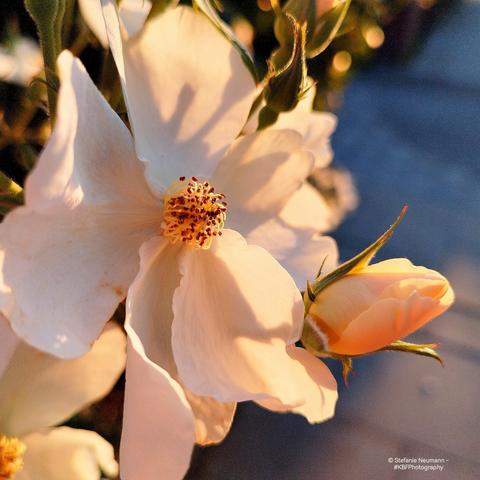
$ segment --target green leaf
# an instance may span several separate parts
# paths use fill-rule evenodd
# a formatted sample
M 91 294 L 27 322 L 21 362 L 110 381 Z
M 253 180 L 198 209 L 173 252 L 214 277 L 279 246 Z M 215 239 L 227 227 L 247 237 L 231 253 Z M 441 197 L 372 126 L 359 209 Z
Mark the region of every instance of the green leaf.
M 310 283 L 310 288 L 314 298 L 325 288 L 332 283 L 337 280 L 348 274 L 359 270 L 368 264 L 381 247 L 388 241 L 403 218 L 407 210 L 407 206 L 404 206 L 395 222 L 373 243 L 368 247 L 351 259 L 345 262 L 324 277 L 322 278 L 317 277 L 314 281 Z M 305 305 L 305 310 L 307 313 L 313 301 L 309 301 L 309 297 L 304 297 Z
M 306 52 L 307 58 L 313 58 L 317 56 L 327 48 L 336 36 L 346 16 L 351 0 L 346 0 L 334 7 L 323 15 L 318 21 L 315 26 L 315 28 L 306 48 Z
M 246 49 L 236 37 L 230 26 L 223 21 L 218 14 L 217 11 L 213 5 L 213 0 L 193 0 L 193 5 L 206 15 L 213 24 L 232 44 L 239 52 L 245 65 L 246 65 L 256 82 L 258 82 L 258 76 L 254 61 L 247 49 Z
M 418 344 L 406 342 L 398 340 L 385 347 L 384 347 L 377 351 L 399 351 L 418 355 L 425 356 L 432 358 L 436 360 L 443 366 L 445 365 L 442 359 L 435 349 L 439 345 L 435 344 Z

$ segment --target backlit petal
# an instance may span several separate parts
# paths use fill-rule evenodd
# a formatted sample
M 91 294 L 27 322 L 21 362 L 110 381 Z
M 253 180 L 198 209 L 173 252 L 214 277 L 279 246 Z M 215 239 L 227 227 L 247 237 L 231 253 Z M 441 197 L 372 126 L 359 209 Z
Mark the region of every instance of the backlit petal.
M 286 352 L 286 346 L 297 332 L 303 320 L 303 302 L 293 281 L 282 267 L 262 248 L 248 245 L 238 233 L 224 229 L 223 236 L 213 242 L 209 250 L 190 250 L 185 252 L 180 265 L 182 276 L 180 287 L 175 292 L 173 306 L 174 311 L 173 334 L 173 351 L 180 377 L 191 390 L 197 394 L 212 396 L 221 401 L 236 401 L 274 397 L 286 405 L 296 406 L 302 402 L 301 393 L 296 389 L 291 359 Z
M 0 245 L 4 253 L 1 308 L 16 333 L 32 345 L 59 356 L 74 357 L 86 352 L 122 299 L 138 268 L 138 248 L 158 227 L 161 220 L 161 209 L 156 198 L 150 192 L 143 176 L 142 165 L 135 157 L 129 132 L 93 85 L 82 65 L 65 50 L 59 58 L 61 84 L 57 122 L 51 137 L 26 183 L 26 205 L 11 212 L 0 226 Z
M 212 178 L 212 182 L 217 191 L 224 193 L 228 204 L 227 221 L 227 226 L 240 232 L 244 235 L 260 224 L 276 216 L 292 196 L 300 187 L 312 170 L 313 164 L 312 155 L 302 149 L 302 138 L 298 133 L 292 130 L 266 130 L 242 137 L 234 142 L 218 166 Z
M 221 403 L 212 398 L 193 394 L 179 381 L 177 369 L 173 357 L 171 345 L 171 324 L 173 319 L 172 302 L 174 292 L 180 282 L 179 264 L 179 256 L 182 250 L 181 245 L 172 246 L 164 239 L 157 237 L 145 243 L 140 250 L 141 266 L 139 274 L 129 290 L 127 305 L 126 325 L 127 331 L 142 342 L 147 357 L 158 366 L 167 371 L 171 378 L 181 385 L 195 417 L 196 442 L 203 444 L 216 443 L 222 440 L 228 432 L 235 412 L 235 403 Z
M 147 178 L 156 189 L 161 191 L 179 176 L 209 177 L 228 146 L 239 133 L 247 118 L 255 93 L 255 85 L 237 50 L 222 36 L 205 16 L 186 7 L 179 7 L 168 11 L 150 20 L 140 34 L 122 45 L 122 33 L 111 0 L 103 0 L 105 17 L 111 47 L 122 76 L 138 157 L 147 163 Z

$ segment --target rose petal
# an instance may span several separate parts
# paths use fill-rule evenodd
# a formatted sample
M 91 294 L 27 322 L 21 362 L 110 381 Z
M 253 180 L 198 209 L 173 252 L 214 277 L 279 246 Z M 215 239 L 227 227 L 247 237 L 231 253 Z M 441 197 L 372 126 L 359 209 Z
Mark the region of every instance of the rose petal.
M 19 436 L 38 429 L 54 425 L 66 420 L 81 409 L 106 395 L 111 389 L 124 369 L 125 363 L 125 336 L 119 326 L 111 324 L 85 356 L 72 360 L 62 360 L 39 351 L 22 342 L 19 343 L 11 359 L 0 380 L 0 431 L 11 436 Z
M 274 125 L 269 128 L 280 129 L 294 129 L 302 135 L 304 148 L 312 152 L 315 158 L 315 168 L 324 168 L 330 163 L 333 157 L 333 153 L 330 144 L 330 137 L 337 125 L 337 119 L 335 115 L 327 112 L 320 112 L 312 110 L 316 91 L 312 79 L 309 79 L 309 84 L 305 93 L 293 111 L 281 113 Z M 252 133 L 258 129 L 258 115 L 264 102 L 254 113 L 250 118 L 244 129 L 244 133 Z
M 392 298 L 380 300 L 360 315 L 344 330 L 339 338 L 329 336 L 329 350 L 337 353 L 354 355 L 372 352 L 408 335 L 447 309 L 439 306 L 438 302 L 428 297 L 423 297 L 414 291 L 408 299 L 402 300 Z
M 129 37 L 133 36 L 140 31 L 151 8 L 151 2 L 148 0 L 122 0 L 119 6 L 119 13 L 124 27 Z M 85 22 L 94 34 L 104 48 L 108 48 L 109 44 L 104 20 L 102 14 L 101 4 L 99 0 L 79 0 L 80 11 Z
M 338 396 L 336 380 L 326 365 L 320 360 L 305 350 L 292 345 L 287 348 L 288 353 L 293 360 L 296 368 L 295 375 L 295 380 L 297 387 L 301 391 L 305 401 L 302 405 L 292 408 L 288 408 L 273 399 L 262 400 L 257 402 L 264 407 L 274 411 L 282 412 L 289 411 L 302 415 L 311 423 L 317 423 L 325 421 L 333 417 Z
M 147 358 L 140 340 L 130 328 L 128 349 L 123 426 L 120 455 L 121 475 L 122 480 L 136 480 L 179 479 L 183 478 L 189 466 L 195 439 L 195 428 L 193 415 L 180 385 L 171 378 L 168 373 Z
M 337 121 L 336 116 L 330 113 L 313 111 L 305 112 L 297 108 L 290 112 L 282 113 L 275 124 L 275 128 L 291 128 L 296 130 L 302 134 L 305 144 L 305 148 L 312 152 L 315 158 L 315 168 L 324 168 L 331 162 L 333 155 L 330 143 L 330 137 L 336 127 Z M 305 100 L 301 103 L 305 104 Z
M 299 188 L 311 171 L 313 166 L 313 160 L 312 155 L 302 150 L 302 137 L 294 130 L 266 130 L 242 137 L 234 142 L 218 166 L 212 178 L 212 183 L 218 191 L 224 193 L 228 204 L 227 219 L 227 226 L 238 231 L 245 235 L 255 227 L 276 215 Z
M 168 372 L 171 378 L 181 385 L 195 417 L 196 437 L 196 442 L 203 444 L 217 443 L 223 439 L 230 429 L 235 410 L 235 403 L 221 403 L 212 398 L 196 395 L 186 389 L 179 379 L 177 370 L 173 357 L 171 343 L 171 324 L 173 319 L 172 302 L 174 292 L 180 282 L 180 276 L 178 263 L 180 254 L 182 250 L 181 244 L 173 246 L 166 240 L 160 237 L 156 237 L 145 243 L 140 250 L 141 262 L 141 269 L 129 291 L 127 304 L 126 323 L 126 331 L 137 337 L 142 343 L 145 349 L 145 355 L 154 363 Z
M 15 476 L 16 480 L 73 480 L 100 480 L 100 470 L 109 478 L 117 477 L 118 471 L 118 466 L 115 460 L 113 447 L 96 432 L 66 427 L 58 427 L 45 432 L 38 432 L 27 435 L 21 439 L 26 446 L 26 451 L 24 457 L 24 468 Z
M 276 220 L 270 220 L 249 233 L 247 237 L 248 242 L 265 248 L 292 276 L 300 290 L 305 290 L 307 281 L 313 281 L 321 267 L 322 275 L 333 270 L 338 265 L 338 249 L 335 241 L 331 237 L 312 234 L 311 230 L 295 229 L 289 227 Z
M 0 227 L 0 245 L 4 252 L 3 288 L 9 298 L 3 298 L 1 307 L 16 333 L 31 344 L 59 356 L 74 357 L 86 352 L 122 299 L 138 268 L 138 247 L 159 227 L 161 210 L 143 178 L 142 165 L 135 157 L 129 132 L 96 89 L 81 64 L 66 51 L 59 58 L 61 82 L 58 116 L 55 129 L 33 172 L 26 181 L 26 205 L 10 213 Z
M 179 266 L 183 279 L 175 293 L 173 302 L 174 318 L 172 329 L 172 339 L 173 353 L 181 379 L 196 394 L 211 396 L 222 402 L 276 397 L 286 405 L 296 405 L 302 402 L 301 394 L 297 391 L 291 375 L 291 359 L 286 353 L 286 345 L 297 331 L 303 320 L 303 302 L 292 280 L 281 266 L 262 248 L 247 245 L 244 239 L 235 231 L 223 230 L 223 236 L 214 242 L 209 250 L 187 250 Z
M 186 7 L 178 7 L 155 17 L 148 22 L 141 34 L 122 45 L 122 34 L 111 1 L 103 0 L 105 20 L 112 50 L 123 78 L 131 123 L 135 134 L 135 143 L 138 156 L 147 163 L 147 179 L 160 192 L 179 176 L 209 177 L 228 146 L 239 133 L 247 118 L 255 93 L 255 86 L 252 78 L 236 49 L 218 32 L 205 16 Z
M 293 228 L 299 228 L 310 229 L 315 232 L 322 233 L 329 231 L 334 226 L 332 211 L 323 197 L 313 186 L 306 182 L 293 194 L 285 205 L 280 213 L 280 219 Z
M 331 352 L 354 355 L 374 351 L 408 335 L 422 326 L 430 320 L 444 312 L 453 302 L 454 294 L 447 280 L 437 272 L 411 264 L 407 259 L 390 259 L 363 268 L 360 272 L 348 275 L 327 287 L 318 297 L 310 312 L 319 328 L 327 335 Z

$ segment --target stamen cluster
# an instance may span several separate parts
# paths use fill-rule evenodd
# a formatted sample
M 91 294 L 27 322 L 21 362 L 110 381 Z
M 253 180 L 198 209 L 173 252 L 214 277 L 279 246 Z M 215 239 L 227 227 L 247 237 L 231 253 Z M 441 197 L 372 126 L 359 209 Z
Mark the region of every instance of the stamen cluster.
M 23 455 L 26 449 L 24 444 L 20 440 L 0 434 L 0 480 L 8 480 L 13 479 L 14 475 L 23 467 Z
M 226 216 L 226 209 L 225 195 L 216 193 L 214 188 L 208 181 L 202 182 L 195 177 L 188 178 L 180 177 L 178 181 L 171 185 L 165 194 L 164 199 L 163 235 L 173 243 L 180 241 L 195 248 L 208 249 L 214 237 L 221 236 Z

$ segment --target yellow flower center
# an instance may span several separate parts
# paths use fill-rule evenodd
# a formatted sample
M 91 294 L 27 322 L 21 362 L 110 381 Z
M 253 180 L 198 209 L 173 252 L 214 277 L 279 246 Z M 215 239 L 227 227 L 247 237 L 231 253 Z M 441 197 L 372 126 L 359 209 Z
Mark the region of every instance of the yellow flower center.
M 193 176 L 189 180 L 181 176 L 178 181 L 174 182 L 164 194 L 164 214 L 162 226 L 163 235 L 169 239 L 172 244 L 180 241 L 194 248 L 208 249 L 214 237 L 221 236 L 226 217 L 226 208 L 225 195 L 216 193 L 214 188 L 208 181 L 202 182 Z
M 26 449 L 25 445 L 21 441 L 16 438 L 10 437 L 0 434 L 0 480 L 8 480 L 13 479 L 15 474 L 23 467 L 23 455 Z

